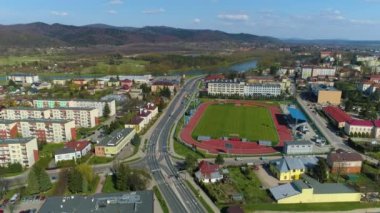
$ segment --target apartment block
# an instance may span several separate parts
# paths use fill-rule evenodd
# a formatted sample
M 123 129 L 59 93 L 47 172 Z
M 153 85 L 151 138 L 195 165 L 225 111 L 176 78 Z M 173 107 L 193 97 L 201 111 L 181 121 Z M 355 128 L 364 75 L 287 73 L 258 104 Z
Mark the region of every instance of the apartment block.
M 16 122 L 12 120 L 0 120 L 0 139 L 15 138 L 17 137 L 18 131 L 17 126 L 17 122 Z
M 69 120 L 47 119 L 23 119 L 21 120 L 17 120 L 17 129 L 19 134 L 23 137 L 35 137 L 39 141 L 50 143 L 55 142 L 55 143 L 60 142 L 65 142 L 73 140 L 76 138 L 76 133 L 75 124 L 74 120 Z
M 38 75 L 30 74 L 20 73 L 16 73 L 7 76 L 7 80 L 11 80 L 16 83 L 19 84 L 33 84 L 31 83 L 39 82 L 39 77 Z
M 29 167 L 33 166 L 38 159 L 38 149 L 37 140 L 34 138 L 20 138 L 16 139 L 4 139 L 0 140 L 0 166 L 5 167 L 10 163 L 19 163 L 25 167 Z
M 4 118 L 9 120 L 32 119 L 59 119 L 74 120 L 76 127 L 83 127 L 87 128 L 96 126 L 99 122 L 98 117 L 98 109 L 94 108 L 80 108 L 76 107 L 68 108 L 34 108 L 21 107 L 17 108 L 10 108 L 4 109 Z
M 150 123 L 152 119 L 158 115 L 158 108 L 155 104 L 151 103 L 147 103 L 144 108 L 139 109 L 139 111 L 136 116 L 132 118 L 130 122 L 128 122 L 125 126 L 125 128 L 133 128 L 138 133 L 142 130 Z
M 108 115 L 112 116 L 116 114 L 116 104 L 115 100 L 109 101 L 105 101 L 85 100 L 81 100 L 77 99 L 73 100 L 44 100 L 41 99 L 37 100 L 33 100 L 33 104 L 35 108 L 96 108 L 98 111 L 98 117 L 102 117 L 105 105 L 108 104 L 110 110 L 110 114 Z

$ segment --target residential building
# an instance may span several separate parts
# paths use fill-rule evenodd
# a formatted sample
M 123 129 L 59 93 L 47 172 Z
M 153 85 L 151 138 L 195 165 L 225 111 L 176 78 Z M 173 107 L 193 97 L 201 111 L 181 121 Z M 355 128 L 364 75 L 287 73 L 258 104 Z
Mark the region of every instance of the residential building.
M 318 159 L 314 157 L 285 157 L 276 160 L 272 160 L 270 163 L 270 169 L 273 174 L 281 181 L 298 180 L 305 172 L 313 167 L 318 164 Z
M 39 213 L 68 212 L 102 212 L 115 213 L 113 212 L 154 213 L 154 198 L 153 191 L 146 191 L 123 192 L 111 193 L 101 193 L 88 196 L 89 195 L 76 195 L 60 197 L 58 196 L 48 197 L 47 199 L 39 210 Z
M 151 118 L 153 118 L 157 116 L 158 114 L 158 108 L 155 104 L 151 103 L 147 103 L 144 107 L 144 109 L 148 110 L 151 114 Z
M 67 81 L 66 79 L 55 79 L 51 82 L 55 85 L 59 85 L 62 86 L 66 85 Z
M 323 111 L 324 113 L 334 125 L 338 128 L 344 128 L 347 122 L 348 122 L 353 119 L 351 118 L 352 117 L 345 112 L 341 108 L 333 106 L 326 106 L 328 107 L 323 107 Z
M 204 78 L 204 81 L 207 83 L 213 81 L 224 80 L 225 78 L 226 77 L 222 74 L 211 74 L 213 75 L 209 75 Z
M 363 158 L 360 154 L 351 152 L 347 152 L 339 149 L 335 152 L 331 153 L 327 156 L 327 162 L 331 169 L 332 174 L 333 173 L 342 174 L 357 174 L 361 172 Z
M 338 90 L 333 87 L 329 87 L 322 85 L 311 85 L 311 90 L 313 94 L 317 97 L 317 103 L 322 104 L 326 104 L 339 105 L 341 102 L 342 91 Z
M 341 183 L 320 183 L 316 180 L 306 175 L 303 175 L 301 180 L 297 180 L 290 183 L 285 184 L 273 187 L 269 189 L 270 193 L 277 203 L 281 204 L 300 203 L 316 203 L 339 202 L 359 202 L 361 199 L 361 193 L 357 192 L 353 189 Z
M 115 78 L 112 78 L 107 82 L 107 86 L 110 87 L 116 87 L 120 86 L 120 81 Z
M 11 80 L 16 83 L 19 84 L 30 84 L 34 83 L 39 82 L 39 76 L 34 74 L 16 73 L 15 74 L 11 74 L 7 76 L 7 80 Z
M 18 133 L 17 124 L 17 122 L 13 120 L 2 120 L 1 118 L 0 123 L 0 139 L 12 138 L 16 138 Z
M 312 74 L 313 68 L 311 67 L 302 67 L 301 73 L 301 77 L 302 79 L 306 79 L 312 76 Z
M 141 100 L 143 99 L 143 93 L 142 89 L 130 89 L 130 92 L 129 93 L 132 99 L 136 99 Z
M 98 110 L 97 108 L 77 107 L 70 107 L 68 108 L 53 108 L 49 109 L 51 113 L 51 118 L 53 119 L 57 119 L 74 120 L 75 122 L 75 126 L 78 127 L 90 128 L 95 126 L 100 123 Z
M 88 80 L 84 79 L 74 79 L 73 78 L 72 83 L 79 86 L 84 86 L 88 84 Z
M 133 85 L 133 81 L 128 79 L 125 79 L 120 81 L 120 86 L 125 87 L 123 86 L 128 86 L 126 87 L 131 88 Z
M 131 128 L 135 129 L 138 134 L 141 130 L 142 130 L 150 123 L 152 119 L 158 115 L 158 108 L 155 104 L 151 103 L 147 103 L 144 108 L 140 108 L 139 111 L 136 116 L 133 117 L 130 122 L 128 122 L 125 126 L 125 128 Z
M 313 152 L 313 143 L 309 141 L 288 141 L 290 142 L 285 142 L 284 148 L 283 149 L 284 153 L 289 155 L 306 154 L 312 154 Z
M 136 83 L 137 84 L 150 84 L 150 83 L 152 79 L 152 75 L 119 75 L 119 80 L 123 80 L 128 79 Z M 96 79 L 102 81 L 107 82 L 112 78 L 117 78 L 117 76 L 115 75 L 109 75 L 101 78 Z
M 314 67 L 312 73 L 313 78 L 315 76 L 335 76 L 336 70 L 336 68 L 334 67 Z
M 83 127 L 87 128 L 96 126 L 99 122 L 98 115 L 98 109 L 94 108 L 90 108 L 82 107 L 83 108 L 76 107 L 64 108 L 60 107 L 54 108 L 40 108 L 18 107 L 8 108 L 4 109 L 4 118 L 9 120 L 30 119 L 57 119 L 74 120 L 77 127 Z
M 55 161 L 56 163 L 60 161 L 70 160 L 74 160 L 79 159 L 83 156 L 84 156 L 91 152 L 91 143 L 87 141 L 74 141 L 70 142 L 66 142 L 64 148 L 60 149 L 55 152 Z
M 74 107 L 79 108 L 94 108 L 98 109 L 98 117 L 102 117 L 103 115 L 105 105 L 108 104 L 110 110 L 110 114 L 108 115 L 112 116 L 116 114 L 116 103 L 114 100 L 110 101 L 106 101 L 86 100 L 75 99 L 71 100 L 46 100 L 40 99 L 38 100 L 33 100 L 33 104 L 35 108 L 70 108 Z
M 199 163 L 198 170 L 195 174 L 195 176 L 198 182 L 209 183 L 214 183 L 219 181 L 223 179 L 223 175 L 219 170 L 219 165 L 210 163 L 211 162 L 206 161 L 202 161 Z
M 28 137 L 30 138 L 5 139 L 0 139 L 0 167 L 6 167 L 10 163 L 20 163 L 24 167 L 29 167 L 33 166 L 38 159 L 38 150 L 37 139 Z
M 151 88 L 151 92 L 155 93 L 160 91 L 161 90 L 165 88 L 168 88 L 170 91 L 172 95 L 177 91 L 179 90 L 179 84 L 174 82 L 168 81 L 156 81 L 152 83 Z
M 75 123 L 73 120 L 68 120 L 46 119 L 22 119 L 20 120 L 16 120 L 18 133 L 23 137 L 36 137 L 38 141 L 43 141 L 48 143 L 55 142 L 65 142 L 73 140 L 76 138 L 76 134 Z
M 47 89 L 51 89 L 51 83 L 45 82 L 34 82 L 36 83 L 32 83 L 31 88 L 38 89 L 36 90 Z
M 139 116 L 136 116 L 132 118 L 131 121 L 129 121 L 126 125 L 125 123 L 125 128 L 133 128 L 136 132 L 137 133 L 138 133 L 143 130 L 146 125 L 146 123 L 145 119 Z
M 374 128 L 374 123 L 373 125 L 372 121 L 366 120 L 361 120 L 353 119 L 349 121 L 348 120 L 345 124 L 345 128 L 344 129 L 346 134 L 349 135 L 354 136 L 352 135 L 358 134 L 366 136 L 371 136 Z
M 95 155 L 98 156 L 102 156 L 111 157 L 117 155 L 134 137 L 136 133 L 135 129 L 130 128 L 126 128 L 121 130 L 117 130 L 113 132 L 100 141 L 95 147 Z

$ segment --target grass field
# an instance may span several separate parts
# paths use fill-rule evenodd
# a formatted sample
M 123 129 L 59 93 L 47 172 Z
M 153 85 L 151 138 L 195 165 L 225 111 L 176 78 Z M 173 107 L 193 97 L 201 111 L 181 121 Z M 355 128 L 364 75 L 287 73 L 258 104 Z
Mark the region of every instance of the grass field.
M 233 104 L 227 104 L 223 105 L 209 105 L 199 123 L 193 133 L 193 137 L 202 136 L 210 136 L 213 138 L 217 138 L 225 136 L 237 135 L 241 138 L 246 138 L 251 141 L 264 140 L 269 140 L 274 142 L 278 142 L 278 136 L 270 113 L 266 108 L 253 106 L 236 106 Z

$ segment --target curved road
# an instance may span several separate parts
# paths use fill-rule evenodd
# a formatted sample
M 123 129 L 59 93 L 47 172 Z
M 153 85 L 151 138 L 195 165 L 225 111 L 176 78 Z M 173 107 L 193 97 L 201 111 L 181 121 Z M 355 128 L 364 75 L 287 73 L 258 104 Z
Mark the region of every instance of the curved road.
M 196 91 L 197 84 L 196 84 L 199 78 L 188 80 L 172 101 L 156 127 L 153 132 L 149 141 L 148 146 L 146 161 L 159 188 L 166 200 L 172 212 L 206 212 L 198 202 L 198 201 L 194 194 L 188 189 L 183 180 L 179 177 L 177 168 L 173 164 L 167 150 L 168 142 L 170 138 L 170 132 L 175 123 L 180 117 L 185 109 L 185 105 L 182 103 L 186 94 L 190 95 L 192 92 Z

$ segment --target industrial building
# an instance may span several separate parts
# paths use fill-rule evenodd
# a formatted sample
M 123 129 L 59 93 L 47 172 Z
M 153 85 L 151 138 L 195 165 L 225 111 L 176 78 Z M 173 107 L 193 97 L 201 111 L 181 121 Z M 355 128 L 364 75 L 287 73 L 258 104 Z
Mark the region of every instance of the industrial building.
M 306 175 L 302 175 L 302 179 L 285 184 L 273 187 L 269 189 L 270 193 L 277 203 L 281 204 L 300 203 L 315 203 L 338 202 L 359 202 L 361 198 L 361 193 L 357 192 L 353 189 L 343 184 L 339 183 L 320 183 L 316 180 Z
M 29 137 L 29 138 L 6 139 L 0 139 L 0 167 L 7 167 L 11 163 L 20 163 L 24 167 L 29 167 L 33 166 L 38 159 L 38 149 L 37 140 L 34 138 Z
M 290 142 L 285 142 L 283 150 L 285 154 L 291 155 L 304 154 L 309 154 L 313 153 L 313 143 L 309 141 L 288 141 Z
M 76 212 L 106 212 L 110 213 L 117 212 L 145 213 L 154 213 L 154 204 L 153 191 L 147 190 L 145 191 L 126 192 L 108 193 L 103 193 L 87 196 L 89 195 L 75 195 L 60 197 L 61 196 L 49 197 L 47 199 L 39 211 L 41 213 Z

